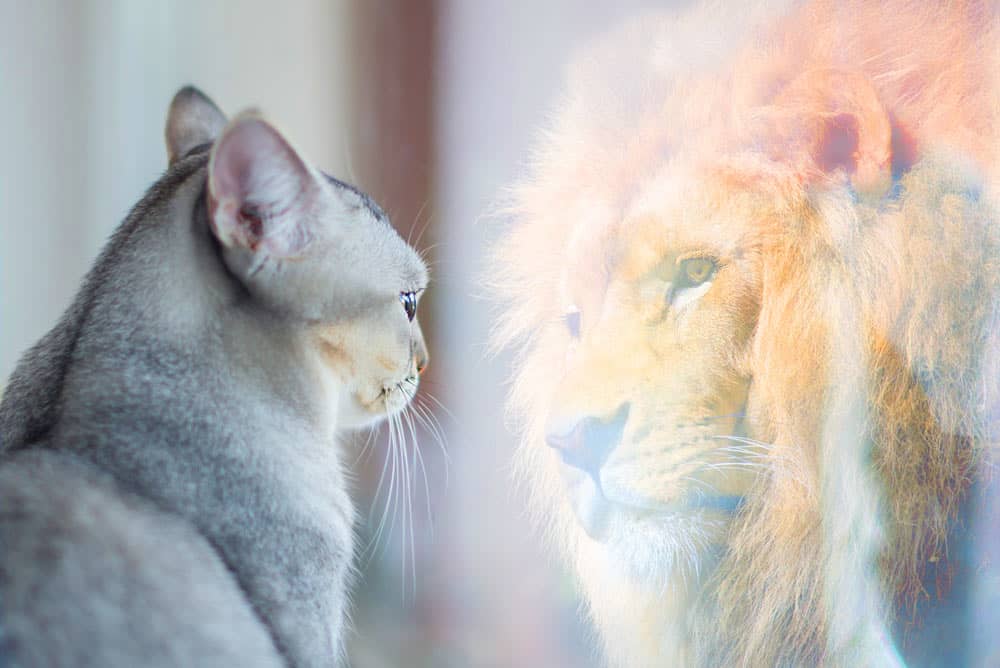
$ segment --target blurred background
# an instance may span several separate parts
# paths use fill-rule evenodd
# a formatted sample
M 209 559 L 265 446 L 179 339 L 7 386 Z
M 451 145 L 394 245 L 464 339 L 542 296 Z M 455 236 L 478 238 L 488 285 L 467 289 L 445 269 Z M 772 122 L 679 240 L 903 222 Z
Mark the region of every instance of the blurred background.
M 514 442 L 502 419 L 507 360 L 485 355 L 491 310 L 478 280 L 487 240 L 498 232 L 496 223 L 481 220 L 526 162 L 534 135 L 558 97 L 565 65 L 574 51 L 621 19 L 654 1 L 580 2 L 576 0 L 465 2 L 457 0 L 287 0 L 281 3 L 256 0 L 33 0 L 0 0 L 0 331 L 0 386 L 21 353 L 55 323 L 105 239 L 167 164 L 162 135 L 167 104 L 180 85 L 195 83 L 230 114 L 254 105 L 264 111 L 316 165 L 367 190 L 384 206 L 405 238 L 411 234 L 432 262 L 434 282 L 420 309 L 433 360 L 423 388 L 448 408 L 435 409 L 448 439 L 449 464 L 429 434 L 421 434 L 431 501 L 425 501 L 422 480 L 415 480 L 413 545 L 398 516 L 389 534 L 362 559 L 363 576 L 355 594 L 351 655 L 354 666 L 535 666 L 584 668 L 598 663 L 568 575 L 541 551 L 510 472 Z M 386 451 L 383 434 L 370 457 L 358 458 L 355 496 L 361 517 L 360 545 L 367 546 L 386 502 L 385 490 L 374 498 Z M 359 455 L 364 436 L 348 452 L 349 463 Z

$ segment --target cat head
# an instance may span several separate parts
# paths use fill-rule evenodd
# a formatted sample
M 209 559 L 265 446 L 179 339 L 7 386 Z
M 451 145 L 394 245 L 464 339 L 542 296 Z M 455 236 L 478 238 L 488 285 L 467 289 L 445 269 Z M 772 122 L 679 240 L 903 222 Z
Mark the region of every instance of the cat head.
M 232 277 L 244 287 L 252 308 L 264 308 L 270 315 L 298 328 L 307 345 L 314 346 L 343 389 L 338 414 L 339 427 L 360 427 L 403 409 L 416 392 L 419 375 L 427 365 L 428 356 L 416 312 L 418 299 L 428 284 L 427 268 L 417 253 L 397 234 L 380 208 L 362 191 L 310 167 L 274 127 L 252 111 L 228 120 L 210 100 L 194 88 L 184 88 L 175 97 L 169 111 L 166 132 L 168 154 L 171 164 L 210 143 L 206 193 L 209 226 L 219 245 L 221 258 Z

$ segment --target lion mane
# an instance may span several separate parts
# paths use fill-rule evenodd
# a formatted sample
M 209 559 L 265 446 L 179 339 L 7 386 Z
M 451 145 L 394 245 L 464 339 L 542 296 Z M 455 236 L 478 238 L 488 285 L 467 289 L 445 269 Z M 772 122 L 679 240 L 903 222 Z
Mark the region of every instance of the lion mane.
M 994 2 L 822 1 L 721 8 L 710 4 L 682 14 L 642 16 L 576 57 L 565 93 L 522 181 L 512 189 L 503 215 L 513 221 L 496 245 L 488 279 L 502 306 L 492 341 L 518 350 L 509 407 L 522 438 L 519 462 L 538 524 L 577 575 L 609 660 L 615 665 L 891 665 L 903 657 L 927 660 L 959 614 L 947 609 L 955 590 L 983 565 L 960 548 L 995 486 L 992 482 L 1000 359 L 1000 232 L 997 228 L 1000 105 L 1000 20 Z M 750 380 L 741 437 L 768 447 L 714 562 L 684 572 L 694 594 L 677 605 L 675 589 L 601 574 L 610 566 L 580 557 L 587 541 L 567 508 L 542 432 L 555 392 L 550 329 L 560 316 L 559 287 L 573 258 L 600 256 L 638 202 L 666 188 L 657 178 L 667 163 L 699 175 L 721 210 L 748 196 L 755 205 L 732 210 L 754 222 L 741 247 L 753 259 L 755 295 L 740 297 L 749 339 L 743 352 Z M 670 654 L 671 625 L 682 628 L 687 647 Z

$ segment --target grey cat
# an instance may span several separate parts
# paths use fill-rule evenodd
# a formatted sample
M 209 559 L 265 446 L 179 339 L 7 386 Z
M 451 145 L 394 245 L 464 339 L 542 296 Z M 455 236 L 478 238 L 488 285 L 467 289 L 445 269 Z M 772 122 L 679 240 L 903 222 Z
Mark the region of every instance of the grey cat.
M 428 357 L 416 315 L 418 295 L 427 287 L 427 268 L 365 194 L 308 166 L 273 127 L 252 113 L 228 121 L 213 103 L 193 88 L 184 88 L 171 102 L 166 133 L 170 165 L 113 235 L 63 319 L 21 359 L 0 406 L 0 662 L 18 666 L 326 666 L 343 662 L 342 639 L 353 550 L 353 511 L 334 435 L 341 430 L 368 425 L 403 408 L 413 395 Z

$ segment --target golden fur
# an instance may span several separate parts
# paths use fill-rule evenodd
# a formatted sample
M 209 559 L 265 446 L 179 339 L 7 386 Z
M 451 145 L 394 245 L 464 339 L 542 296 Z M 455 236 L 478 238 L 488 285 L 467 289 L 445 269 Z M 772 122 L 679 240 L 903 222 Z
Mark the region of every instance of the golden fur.
M 521 467 L 538 518 L 575 571 L 611 664 L 625 666 L 669 665 L 890 664 L 909 647 L 907 630 L 947 589 L 953 571 L 947 545 L 973 480 L 987 483 L 996 395 L 1000 232 L 997 228 L 1000 87 L 1000 32 L 995 3 L 822 1 L 796 6 L 705 7 L 681 16 L 642 16 L 578 58 L 565 96 L 524 182 L 513 191 L 510 213 L 516 221 L 497 246 L 490 281 L 504 303 L 494 342 L 520 349 L 510 404 L 523 432 Z M 568 470 L 545 444 L 546 425 L 556 416 L 609 418 L 625 401 L 631 406 L 621 442 L 601 469 L 606 524 L 592 540 L 576 521 L 598 504 L 586 476 Z M 669 308 L 662 297 L 677 266 L 687 257 L 709 257 L 720 267 L 706 289 Z M 703 502 L 717 497 L 743 499 L 734 513 Z M 580 311 L 580 336 L 566 333 L 566 310 Z

